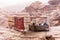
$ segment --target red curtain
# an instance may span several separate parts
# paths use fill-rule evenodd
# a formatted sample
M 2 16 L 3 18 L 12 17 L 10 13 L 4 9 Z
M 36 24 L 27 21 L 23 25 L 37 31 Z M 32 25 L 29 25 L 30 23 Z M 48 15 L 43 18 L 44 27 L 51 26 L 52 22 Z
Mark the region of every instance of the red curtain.
M 15 29 L 18 30 L 24 30 L 24 17 L 14 17 L 15 23 Z

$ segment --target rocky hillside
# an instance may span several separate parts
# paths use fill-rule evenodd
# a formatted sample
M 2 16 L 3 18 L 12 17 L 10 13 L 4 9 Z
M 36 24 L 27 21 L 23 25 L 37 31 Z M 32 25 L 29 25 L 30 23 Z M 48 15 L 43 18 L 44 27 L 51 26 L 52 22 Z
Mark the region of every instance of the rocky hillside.
M 57 5 L 45 5 L 40 2 L 37 1 L 31 4 L 31 5 L 25 8 L 24 11 L 29 13 L 30 16 L 36 16 L 37 18 L 38 16 L 40 17 L 41 15 L 42 17 L 47 17 L 47 21 L 49 23 L 49 25 L 54 26 L 55 25 L 55 26 L 58 25 L 59 22 L 59 20 L 55 20 L 55 19 L 59 19 L 59 16 L 60 16 L 60 6 Z M 53 20 L 55 20 L 54 22 Z M 38 19 L 38 20 L 40 20 Z M 55 24 L 57 24 L 55 25 Z M 23 12 L 23 11 L 22 11 Z M 60 24 L 59 25 L 60 25 Z

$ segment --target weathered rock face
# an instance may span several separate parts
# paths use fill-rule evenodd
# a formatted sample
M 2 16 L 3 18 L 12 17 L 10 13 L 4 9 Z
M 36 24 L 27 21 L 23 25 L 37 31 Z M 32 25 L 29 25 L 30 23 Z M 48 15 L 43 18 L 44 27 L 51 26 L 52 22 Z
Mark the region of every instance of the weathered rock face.
M 59 6 L 55 5 L 57 4 L 51 5 L 43 5 L 43 4 L 39 2 L 35 2 L 33 3 L 29 6 L 24 9 L 25 11 L 29 13 L 30 16 L 32 16 L 34 17 L 30 19 L 38 19 L 35 21 L 37 21 L 42 18 L 41 17 L 41 16 L 44 17 L 48 18 L 46 19 L 50 26 L 51 25 L 52 26 L 58 23 L 59 22 L 55 22 L 59 20 L 53 21 L 54 20 L 59 16 L 60 16 L 59 12 L 60 14 L 59 9 L 60 11 Z M 55 0 L 57 3 L 58 0 L 57 1 Z M 52 1 L 52 3 L 53 3 L 53 2 Z M 40 21 L 41 21 L 41 20 L 40 20 Z
M 60 4 L 60 0 L 50 0 L 49 3 L 49 4 L 54 5 L 59 5 Z
M 32 20 L 36 19 L 39 20 L 41 18 L 40 15 L 41 17 L 44 12 L 44 7 L 46 6 L 39 2 L 35 2 L 33 3 L 29 6 L 24 9 L 24 11 L 25 9 L 27 13 L 28 12 L 31 17 Z M 43 19 L 45 17 L 44 15 Z
M 43 3 L 37 1 L 37 2 L 32 3 L 31 5 L 25 8 L 26 12 L 29 12 L 31 14 L 41 14 L 41 10 L 39 10 L 45 6 L 41 4 Z

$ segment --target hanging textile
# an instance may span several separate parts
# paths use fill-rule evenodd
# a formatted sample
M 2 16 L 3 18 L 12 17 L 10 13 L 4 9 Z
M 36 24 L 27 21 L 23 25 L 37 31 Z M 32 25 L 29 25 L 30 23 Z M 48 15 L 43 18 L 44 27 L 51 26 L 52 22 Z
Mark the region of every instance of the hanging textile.
M 24 17 L 14 17 L 15 23 L 15 29 L 18 30 L 24 30 Z

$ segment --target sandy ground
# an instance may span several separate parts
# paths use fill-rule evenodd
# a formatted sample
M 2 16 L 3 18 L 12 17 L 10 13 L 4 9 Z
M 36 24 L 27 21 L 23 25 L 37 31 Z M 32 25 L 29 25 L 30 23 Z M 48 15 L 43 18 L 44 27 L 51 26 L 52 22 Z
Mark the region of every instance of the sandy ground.
M 20 36 L 19 38 L 20 34 L 20 33 L 11 29 L 4 28 L 0 28 L 0 40 L 20 40 Z
M 23 33 L 16 31 L 15 30 L 6 28 L 0 27 L 0 40 L 23 40 L 19 37 L 23 35 L 20 35 Z M 47 35 L 53 35 L 53 37 L 60 37 L 60 27 L 51 27 L 49 32 L 47 32 Z M 60 38 L 56 38 L 56 40 L 60 40 Z M 32 34 L 32 36 L 33 36 L 33 35 Z

